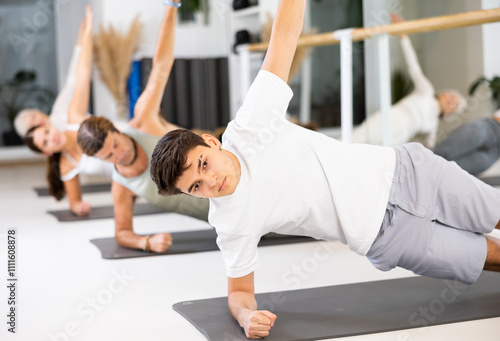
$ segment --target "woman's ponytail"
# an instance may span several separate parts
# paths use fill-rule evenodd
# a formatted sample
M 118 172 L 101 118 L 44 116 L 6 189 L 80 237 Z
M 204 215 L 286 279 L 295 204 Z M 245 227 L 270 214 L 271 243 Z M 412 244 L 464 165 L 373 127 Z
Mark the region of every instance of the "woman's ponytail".
M 61 179 L 60 169 L 60 165 L 61 153 L 56 153 L 48 157 L 47 178 L 49 185 L 49 193 L 58 201 L 64 198 L 65 194 L 65 190 L 64 185 Z

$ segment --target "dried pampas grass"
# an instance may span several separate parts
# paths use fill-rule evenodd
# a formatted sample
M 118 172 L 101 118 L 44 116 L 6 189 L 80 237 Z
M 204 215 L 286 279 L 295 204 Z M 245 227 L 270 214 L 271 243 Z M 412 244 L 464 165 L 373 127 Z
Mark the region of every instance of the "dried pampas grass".
M 128 103 L 127 98 L 127 82 L 131 69 L 131 65 L 133 57 L 138 48 L 143 26 L 139 20 L 139 16 L 136 16 L 133 21 L 127 33 L 125 34 L 119 32 L 110 24 L 106 30 L 101 24 L 98 34 L 94 35 L 94 58 L 96 67 L 103 82 L 109 90 L 115 100 L 120 118 L 125 118 L 127 114 Z
M 309 54 L 310 54 L 311 48 L 303 47 L 297 47 L 292 63 L 289 74 L 289 84 L 293 79 L 300 71 L 301 65 L 304 60 L 308 58 Z M 262 42 L 269 42 L 271 35 L 273 23 L 273 19 L 271 15 L 267 12 L 267 19 L 265 23 L 262 27 L 261 34 L 261 38 Z M 301 37 L 314 34 L 317 32 L 317 29 L 311 29 L 309 32 L 301 34 Z

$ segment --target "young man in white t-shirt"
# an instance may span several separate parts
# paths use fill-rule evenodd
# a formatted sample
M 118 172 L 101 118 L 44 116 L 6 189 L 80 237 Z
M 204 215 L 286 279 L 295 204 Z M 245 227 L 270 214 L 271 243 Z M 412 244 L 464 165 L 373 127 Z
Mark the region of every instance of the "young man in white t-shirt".
M 218 236 L 217 242 L 224 258 L 228 277 L 228 303 L 232 314 L 250 338 L 267 337 L 277 317 L 273 312 L 258 310 L 254 292 L 254 272 L 257 261 L 257 244 L 261 236 L 270 232 L 311 236 L 318 239 L 339 240 L 361 255 L 366 255 L 378 269 L 387 270 L 399 266 L 427 276 L 456 279 L 466 283 L 474 283 L 483 268 L 500 270 L 500 241 L 484 235 L 500 225 L 500 192 L 486 185 L 418 144 L 410 144 L 395 148 L 356 144 L 348 145 L 285 121 L 286 110 L 293 93 L 287 84 L 290 66 L 302 27 L 305 0 L 282 0 L 277 11 L 269 48 L 261 69 L 236 117 L 227 127 L 221 143 L 210 135 L 198 136 L 186 130 L 171 131 L 160 140 L 152 154 L 151 175 L 161 194 L 167 195 L 183 193 L 210 199 L 209 221 L 216 229 Z

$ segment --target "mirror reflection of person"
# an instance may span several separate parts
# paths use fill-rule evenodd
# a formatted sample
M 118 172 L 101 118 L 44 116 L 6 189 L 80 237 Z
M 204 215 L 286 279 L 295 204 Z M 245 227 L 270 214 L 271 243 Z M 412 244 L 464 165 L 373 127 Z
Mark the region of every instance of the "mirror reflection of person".
M 425 134 L 424 146 L 431 148 L 435 145 L 440 116 L 446 117 L 462 111 L 466 105 L 466 100 L 457 90 L 442 91 L 436 94 L 432 85 L 422 72 L 415 52 L 408 36 L 405 34 L 400 36 L 400 42 L 410 77 L 414 85 L 414 90 L 391 107 L 390 111 L 391 133 L 391 144 L 395 146 L 409 142 L 416 134 Z M 352 142 L 383 145 L 382 129 L 382 113 L 378 111 L 368 116 L 353 132 Z M 391 17 L 393 24 L 404 21 L 399 15 L 392 13 Z
M 477 175 L 485 171 L 493 165 L 500 157 L 500 110 L 498 110 L 489 118 L 478 119 L 464 124 L 452 132 L 444 139 L 437 144 L 433 150 L 435 154 L 439 155 L 450 161 L 454 161 L 463 169 L 473 175 Z

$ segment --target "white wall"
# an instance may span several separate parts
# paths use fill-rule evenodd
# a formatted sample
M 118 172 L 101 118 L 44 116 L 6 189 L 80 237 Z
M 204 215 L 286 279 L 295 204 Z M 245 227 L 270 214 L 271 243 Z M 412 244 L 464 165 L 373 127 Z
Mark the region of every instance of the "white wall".
M 483 25 L 411 35 L 410 37 L 417 53 L 423 72 L 434 86 L 436 91 L 452 88 L 466 94 L 471 83 L 482 75 L 489 77 L 500 74 L 500 47 L 498 43 L 498 37 L 500 33 L 500 23 Z M 497 8 L 499 4 L 498 0 L 436 0 L 382 0 L 376 1 L 364 0 L 365 27 L 388 23 L 388 11 L 399 11 L 408 20 L 454 14 L 484 9 Z M 376 53 L 376 45 L 367 43 L 365 57 L 367 100 L 367 114 L 379 109 L 378 90 L 378 77 Z M 391 66 L 393 70 L 398 66 L 405 66 L 396 38 L 391 38 Z M 488 101 L 484 99 L 474 110 L 474 116 L 484 116 L 491 110 Z
M 155 0 L 107 0 L 105 1 L 96 1 L 94 8 L 96 20 L 96 25 L 101 24 L 105 26 L 110 24 L 120 30 L 126 31 L 129 25 L 138 13 L 144 26 L 141 43 L 135 58 L 152 57 L 155 50 L 157 36 L 165 8 L 161 1 Z M 201 21 L 194 23 L 178 23 L 176 28 L 175 47 L 175 58 L 203 58 L 227 56 L 228 44 L 226 34 L 225 12 L 229 7 L 216 0 L 209 0 L 210 15 L 209 20 L 209 25 L 205 26 Z M 95 110 L 98 115 L 103 115 L 112 119 L 117 119 L 115 105 L 111 94 L 98 78 L 94 76 L 94 96 Z
M 422 34 L 422 65 L 424 72 L 434 86 L 436 91 L 443 89 L 454 88 L 466 94 L 469 85 L 482 71 L 482 56 L 483 50 L 481 44 L 481 26 L 471 26 L 473 27 L 462 28 L 426 33 Z M 477 1 L 460 0 L 444 1 L 421 0 L 420 15 L 422 18 L 460 13 L 471 11 L 480 10 L 481 4 Z
M 364 0 L 363 3 L 364 14 L 363 12 L 364 27 L 370 27 L 390 24 L 390 16 L 391 12 L 397 13 L 409 19 L 414 19 L 415 4 L 412 2 L 404 3 L 399 0 L 380 0 L 376 1 L 370 0 Z M 366 101 L 366 113 L 368 115 L 380 109 L 379 86 L 378 55 L 377 45 L 374 39 L 365 40 L 365 79 Z M 390 37 L 390 60 L 391 70 L 405 67 L 400 47 L 399 40 L 397 37 Z M 417 42 L 412 40 L 414 46 L 418 47 Z
M 472 81 L 483 74 L 489 77 L 500 73 L 500 45 L 497 40 L 500 33 L 500 23 L 413 35 L 411 39 L 419 57 L 423 70 L 437 90 L 453 87 L 465 93 Z M 141 21 L 145 24 L 143 38 L 137 58 L 153 55 L 157 34 L 163 14 L 163 5 L 157 0 L 108 0 L 104 1 L 90 0 L 74 0 L 61 6 L 58 18 L 59 52 L 58 70 L 60 83 L 65 76 L 72 49 L 85 4 L 89 2 L 94 6 L 96 31 L 99 24 L 112 24 L 118 28 L 125 30 L 136 14 L 140 13 Z M 181 58 L 226 56 L 232 40 L 227 29 L 227 11 L 231 10 L 231 0 L 209 0 L 210 14 L 210 26 L 198 24 L 178 24 L 176 33 L 175 56 Z M 498 7 L 498 0 L 418 0 L 365 0 L 363 4 L 365 26 L 383 25 L 389 22 L 389 12 L 400 12 L 408 20 Z M 371 113 L 379 109 L 377 60 L 375 43 L 368 41 L 365 45 L 365 65 L 367 104 L 367 113 Z M 94 77 L 94 96 L 96 112 L 113 118 L 116 112 L 111 95 L 98 79 Z M 391 39 L 391 69 L 405 67 L 397 37 Z M 267 5 L 273 1 L 260 0 Z
M 74 47 L 75 46 L 81 22 L 85 15 L 85 7 L 88 5 L 92 5 L 93 0 L 74 0 L 70 1 L 54 1 L 56 12 L 56 16 L 55 20 L 56 26 L 57 51 L 58 65 L 58 76 L 59 90 L 63 86 L 67 73 Z
M 106 25 L 110 24 L 119 29 L 123 30 L 127 30 L 128 26 L 135 16 L 139 14 L 144 26 L 142 41 L 139 50 L 138 57 L 148 56 L 152 58 L 156 44 L 157 34 L 159 30 L 165 7 L 161 1 L 155 0 L 108 0 L 99 2 L 99 20 L 101 24 Z M 215 57 L 227 55 L 226 32 L 224 11 L 225 7 L 216 6 L 218 1 L 213 0 L 209 0 L 210 16 L 209 21 L 209 25 L 205 26 L 201 23 L 178 23 L 176 31 L 175 54 L 178 58 Z
M 493 23 L 482 25 L 482 31 L 483 37 L 482 41 L 483 47 L 483 64 L 484 62 L 483 71 L 484 75 L 489 78 L 495 75 L 500 75 L 500 46 L 499 42 L 500 28 L 500 23 L 496 22 L 498 23 Z M 498 8 L 500 4 L 498 0 L 482 0 L 482 9 L 491 9 Z

